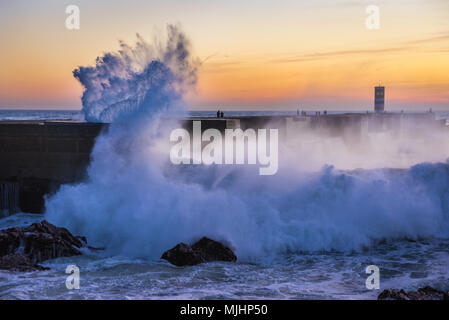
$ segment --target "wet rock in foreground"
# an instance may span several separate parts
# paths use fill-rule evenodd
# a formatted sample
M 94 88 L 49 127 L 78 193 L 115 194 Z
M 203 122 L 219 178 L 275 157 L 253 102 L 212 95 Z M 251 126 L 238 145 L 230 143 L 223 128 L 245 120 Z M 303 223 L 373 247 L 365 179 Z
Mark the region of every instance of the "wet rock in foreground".
M 23 228 L 18 227 L 0 230 L 0 269 L 25 271 L 34 270 L 43 270 L 44 268 L 38 265 L 39 262 L 60 257 L 68 257 L 81 254 L 79 249 L 87 245 L 85 237 L 79 237 L 73 236 L 66 228 L 59 228 L 44 220 Z
M 429 286 L 423 287 L 425 288 L 420 288 L 416 291 L 407 292 L 403 290 L 393 289 L 387 289 L 380 293 L 377 300 L 449 300 L 449 296 L 448 292 L 444 292 L 433 288 Z
M 38 270 L 46 270 L 50 269 L 39 265 L 32 262 L 30 258 L 29 258 L 23 254 L 17 253 L 13 253 L 15 254 L 10 254 L 0 257 L 0 270 L 22 271 L 23 272 Z
M 204 237 L 191 246 L 181 242 L 171 249 L 163 253 L 161 259 L 164 259 L 177 266 L 191 266 L 206 262 L 219 261 L 224 261 L 233 262 L 237 260 L 237 258 L 231 249 L 230 249 L 219 242 L 212 240 L 206 237 Z

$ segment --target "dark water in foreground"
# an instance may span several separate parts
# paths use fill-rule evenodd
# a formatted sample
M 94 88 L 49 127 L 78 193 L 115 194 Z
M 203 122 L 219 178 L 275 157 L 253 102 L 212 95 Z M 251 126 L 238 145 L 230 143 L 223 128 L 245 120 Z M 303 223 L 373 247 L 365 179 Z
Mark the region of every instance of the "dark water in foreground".
M 162 260 L 148 261 L 123 257 L 103 257 L 97 252 L 86 251 L 85 255 L 47 261 L 42 264 L 52 270 L 22 273 L 16 272 L 0 271 L 0 299 L 375 299 L 380 290 L 368 290 L 365 285 L 366 278 L 365 267 L 374 264 L 380 267 L 380 289 L 394 287 L 410 290 L 429 285 L 445 290 L 449 290 L 449 240 L 432 239 L 413 242 L 403 241 L 380 244 L 364 252 L 348 254 L 337 253 L 309 254 L 292 254 L 279 257 L 274 261 L 259 263 L 210 263 L 192 267 L 175 267 Z M 42 215 L 20 214 L 0 220 L 0 229 L 14 226 L 26 225 L 42 219 Z M 66 277 L 65 268 L 72 263 L 80 267 L 80 290 L 67 290 L 65 286 Z

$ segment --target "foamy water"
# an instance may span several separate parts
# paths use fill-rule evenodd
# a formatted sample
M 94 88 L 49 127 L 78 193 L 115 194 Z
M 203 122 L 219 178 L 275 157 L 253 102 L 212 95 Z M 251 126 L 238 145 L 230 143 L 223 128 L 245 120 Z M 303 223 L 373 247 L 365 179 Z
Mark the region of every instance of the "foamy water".
M 175 27 L 170 26 L 166 46 L 148 44 L 139 37 L 135 47 L 123 44 L 120 53 L 108 53 L 95 60 L 95 66 L 75 68 L 74 74 L 83 86 L 83 114 L 87 121 L 112 122 L 107 133 L 97 138 L 88 172 L 88 180 L 78 184 L 61 186 L 57 193 L 47 197 L 45 218 L 56 225 L 67 227 L 73 234 L 86 236 L 90 245 L 106 249 L 100 252 L 87 250 L 83 256 L 59 259 L 43 262 L 53 270 L 25 274 L 1 272 L 0 296 L 4 298 L 169 298 L 231 298 L 322 299 L 375 298 L 379 292 L 367 290 L 365 268 L 376 264 L 381 270 L 381 288 L 393 287 L 411 289 L 426 285 L 448 290 L 449 214 L 449 137 L 446 131 L 422 128 L 417 135 L 368 134 L 361 142 L 306 133 L 280 143 L 279 170 L 275 176 L 260 176 L 252 166 L 174 166 L 168 160 L 169 151 L 168 126 L 160 126 L 160 116 L 188 114 L 181 96 L 195 84 L 197 63 L 190 55 L 188 39 Z M 203 236 L 226 242 L 238 256 L 238 263 L 209 263 L 193 267 L 177 268 L 159 259 L 162 253 L 180 242 L 190 243 Z M 75 264 L 81 267 L 81 291 L 68 292 L 65 288 L 65 266 Z M 44 217 L 21 214 L 0 220 L 0 227 L 26 224 Z
M 175 267 L 162 260 L 152 260 L 132 259 L 120 256 L 102 257 L 100 253 L 86 251 L 83 256 L 55 259 L 42 263 L 52 270 L 22 273 L 5 271 L 0 271 L 0 299 L 375 299 L 380 290 L 366 290 L 365 283 L 366 278 L 365 267 L 372 264 L 380 266 L 381 278 L 381 289 L 393 287 L 411 290 L 427 285 L 447 290 L 449 286 L 447 266 L 449 262 L 449 240 L 426 239 L 414 242 L 408 241 L 400 241 L 379 244 L 361 252 L 344 254 L 340 253 L 290 254 L 282 255 L 268 264 L 252 264 L 243 262 L 231 263 L 210 263 L 192 267 Z M 65 270 L 69 264 L 79 265 L 81 274 L 80 290 L 67 290 L 65 286 L 66 275 Z M 18 215 L 0 220 L 0 228 L 27 224 L 43 219 L 42 215 L 17 214 Z
M 106 167 L 101 161 L 91 168 L 91 182 L 84 185 L 66 186 L 50 201 L 48 215 L 18 214 L 0 220 L 0 229 L 27 225 L 45 218 L 58 225 L 66 226 L 76 234 L 87 235 L 90 245 L 107 246 L 104 252 L 85 251 L 83 256 L 56 259 L 44 262 L 52 270 L 23 273 L 0 271 L 0 299 L 375 299 L 380 291 L 365 289 L 366 267 L 373 264 L 379 266 L 381 274 L 381 290 L 390 287 L 412 290 L 428 285 L 445 290 L 449 290 L 449 230 L 448 226 L 449 188 L 449 166 L 446 162 L 421 164 L 401 169 L 340 170 L 329 167 L 300 174 L 289 165 L 287 173 L 281 168 L 278 176 L 263 180 L 252 172 L 239 171 L 234 168 L 179 168 L 162 176 L 147 172 L 150 154 L 134 154 L 131 159 L 120 153 L 103 160 L 134 160 L 122 176 L 111 175 L 119 168 L 110 161 Z M 180 241 L 189 242 L 203 234 L 230 242 L 239 257 L 238 263 L 210 263 L 193 267 L 177 268 L 159 259 L 162 252 Z M 72 263 L 81 268 L 81 290 L 70 291 L 65 288 L 65 268 Z M 100 142 L 97 151 L 101 154 L 105 149 Z M 105 136 L 107 144 L 115 140 Z M 156 167 L 156 173 L 164 172 Z

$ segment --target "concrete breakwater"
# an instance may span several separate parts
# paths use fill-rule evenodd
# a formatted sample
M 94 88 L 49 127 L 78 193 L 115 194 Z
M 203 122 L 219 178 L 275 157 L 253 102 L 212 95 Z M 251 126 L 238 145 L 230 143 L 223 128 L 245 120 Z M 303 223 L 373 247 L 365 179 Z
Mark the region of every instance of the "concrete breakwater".
M 0 217 L 9 215 L 15 213 L 19 212 L 19 184 L 16 182 L 0 182 Z
M 62 121 L 0 121 L 0 183 L 5 186 L 0 194 L 1 210 L 11 212 L 19 211 L 36 213 L 44 211 L 44 195 L 55 192 L 61 184 L 82 182 L 86 177 L 86 170 L 90 162 L 90 155 L 97 136 L 108 129 L 109 124 Z M 275 128 L 279 130 L 280 140 L 295 136 L 300 136 L 305 130 L 324 136 L 340 136 L 344 139 L 356 139 L 374 131 L 389 131 L 395 134 L 415 134 L 428 127 L 444 128 L 444 122 L 436 121 L 432 113 L 418 114 L 393 114 L 389 113 L 379 114 L 343 114 L 333 115 L 316 113 L 312 115 L 303 114 L 294 117 L 276 116 L 241 117 L 237 118 L 189 118 L 180 120 L 182 127 L 191 131 L 193 120 L 201 120 L 201 129 L 215 128 L 222 132 L 226 129 Z
M 0 182 L 15 183 L 18 187 L 18 210 L 25 212 L 40 213 L 44 208 L 44 195 L 55 191 L 61 184 L 81 181 L 85 176 L 87 167 L 90 161 L 90 154 L 96 138 L 106 125 L 101 124 L 45 121 L 2 121 L 0 125 Z

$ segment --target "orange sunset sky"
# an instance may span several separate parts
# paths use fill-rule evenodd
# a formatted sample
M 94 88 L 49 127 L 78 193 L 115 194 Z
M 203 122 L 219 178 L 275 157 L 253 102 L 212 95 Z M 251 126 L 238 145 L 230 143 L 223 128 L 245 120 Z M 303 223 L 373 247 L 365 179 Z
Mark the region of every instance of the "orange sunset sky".
M 449 109 L 449 0 L 323 0 L 305 1 L 265 0 L 217 1 L 213 0 L 119 1 L 12 1 L 0 0 L 0 108 L 81 109 L 82 87 L 72 75 L 73 68 L 94 64 L 95 58 L 105 52 L 118 50 L 119 39 L 133 45 L 136 32 L 150 42 L 155 34 L 162 33 L 168 23 L 180 24 L 192 43 L 194 56 L 202 60 L 197 87 L 186 95 L 186 103 L 192 110 L 216 109 L 267 110 L 312 109 L 367 110 L 373 107 L 373 87 L 380 83 L 386 86 L 386 109 L 396 110 Z M 68 30 L 65 26 L 65 7 L 70 4 L 79 5 L 81 18 L 79 30 Z M 377 5 L 380 10 L 380 30 L 370 30 L 364 25 L 368 15 L 365 11 L 368 5 Z

